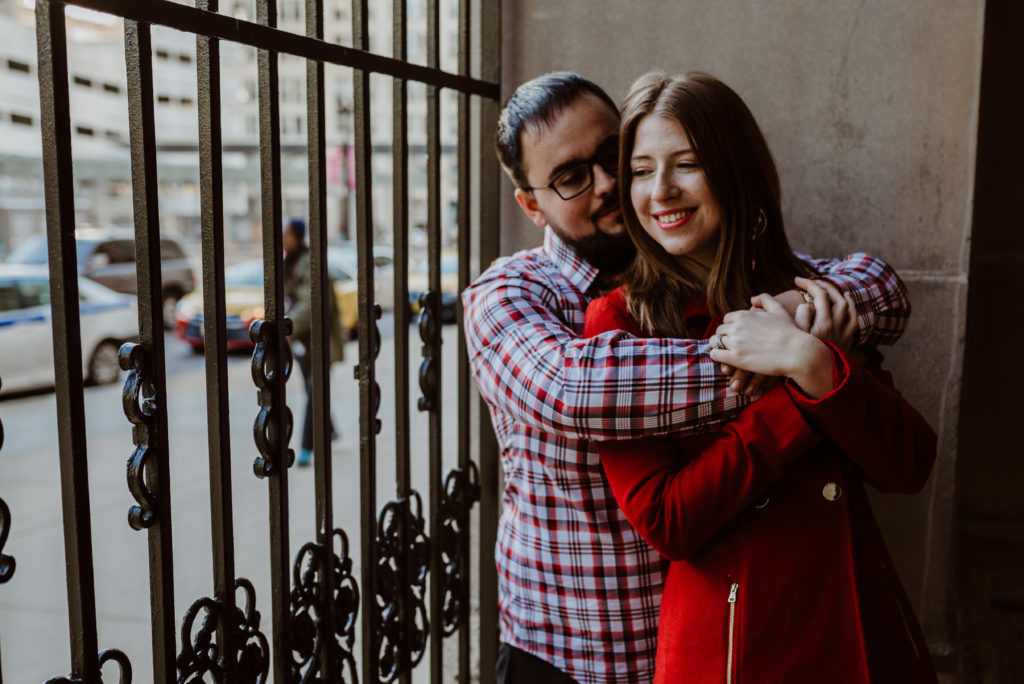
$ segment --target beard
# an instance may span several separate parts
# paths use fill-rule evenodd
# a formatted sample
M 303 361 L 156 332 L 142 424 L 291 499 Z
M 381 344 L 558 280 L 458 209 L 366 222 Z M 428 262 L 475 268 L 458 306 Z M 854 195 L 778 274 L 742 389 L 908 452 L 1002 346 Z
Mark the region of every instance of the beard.
M 606 233 L 598 224 L 598 219 L 604 214 L 618 206 L 617 198 L 611 197 L 591 215 L 590 221 L 594 229 L 593 234 L 580 238 L 572 238 L 559 226 L 549 221 L 549 225 L 562 242 L 574 249 L 579 256 L 597 269 L 604 278 L 621 273 L 633 260 L 636 253 L 636 248 L 625 229 L 621 228 L 618 233 Z

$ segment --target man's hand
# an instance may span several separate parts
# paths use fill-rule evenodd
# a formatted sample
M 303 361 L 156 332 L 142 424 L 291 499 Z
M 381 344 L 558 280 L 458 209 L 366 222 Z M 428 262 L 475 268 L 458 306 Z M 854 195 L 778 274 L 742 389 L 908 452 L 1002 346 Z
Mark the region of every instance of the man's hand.
M 846 353 L 853 346 L 858 330 L 858 325 L 855 306 L 849 295 L 841 293 L 833 284 L 825 280 L 812 280 L 797 277 L 795 281 L 798 286 L 805 289 L 813 300 L 814 311 L 829 312 L 827 316 L 813 316 L 813 325 L 805 327 L 801 319 L 805 314 L 798 310 L 797 325 L 819 339 L 831 342 Z

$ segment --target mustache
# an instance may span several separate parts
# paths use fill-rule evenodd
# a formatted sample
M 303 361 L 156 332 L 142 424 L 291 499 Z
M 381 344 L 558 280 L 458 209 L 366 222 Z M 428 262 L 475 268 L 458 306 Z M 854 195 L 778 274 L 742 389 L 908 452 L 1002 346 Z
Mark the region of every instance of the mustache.
M 603 215 L 615 209 L 618 209 L 620 205 L 619 200 L 616 194 L 612 194 L 605 199 L 596 211 L 591 214 L 591 220 L 595 221 Z

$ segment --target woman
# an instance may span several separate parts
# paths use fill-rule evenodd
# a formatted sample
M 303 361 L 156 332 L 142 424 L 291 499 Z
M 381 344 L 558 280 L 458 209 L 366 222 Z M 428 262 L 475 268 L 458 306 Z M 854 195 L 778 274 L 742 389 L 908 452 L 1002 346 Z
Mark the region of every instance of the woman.
M 723 83 L 701 73 L 673 79 L 651 73 L 636 81 L 624 105 L 621 133 L 620 179 L 623 215 L 639 255 L 619 289 L 593 302 L 587 312 L 586 335 L 617 329 L 640 336 L 712 337 L 709 360 L 756 373 L 783 377 L 718 433 L 694 437 L 602 443 L 599 453 L 613 492 L 633 526 L 672 563 L 665 584 L 659 624 L 656 682 L 935 682 L 925 643 L 872 515 L 862 484 L 865 480 L 882 491 L 915 492 L 923 486 L 935 456 L 935 435 L 921 416 L 892 388 L 887 374 L 848 351 L 856 328 L 852 307 L 829 283 L 804 279 L 812 270 L 792 254 L 784 233 L 777 171 L 761 132 L 743 101 Z M 793 288 L 794 280 L 814 303 L 797 308 L 797 324 L 772 296 Z

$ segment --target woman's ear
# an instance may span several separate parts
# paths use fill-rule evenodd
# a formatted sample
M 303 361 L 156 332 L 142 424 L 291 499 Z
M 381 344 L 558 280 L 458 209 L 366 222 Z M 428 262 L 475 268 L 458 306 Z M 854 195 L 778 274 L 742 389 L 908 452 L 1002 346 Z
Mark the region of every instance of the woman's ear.
M 532 192 L 517 188 L 514 194 L 516 200 L 523 211 L 531 221 L 541 228 L 545 228 L 548 223 L 540 210 L 535 197 Z

